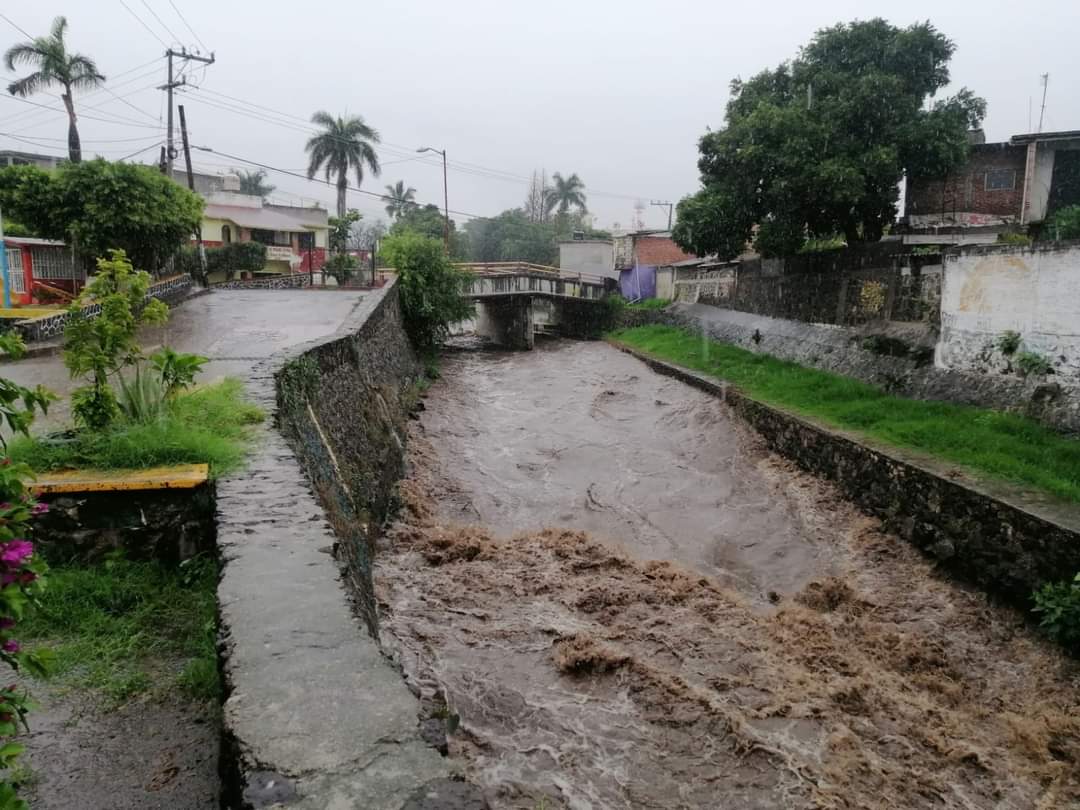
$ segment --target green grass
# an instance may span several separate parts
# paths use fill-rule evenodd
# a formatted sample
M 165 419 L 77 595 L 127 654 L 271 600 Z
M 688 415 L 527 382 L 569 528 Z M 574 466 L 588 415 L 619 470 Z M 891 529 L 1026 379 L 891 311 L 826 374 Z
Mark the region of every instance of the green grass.
M 652 325 L 616 331 L 609 337 L 657 357 L 727 380 L 752 397 L 894 446 L 919 451 L 997 479 L 1027 485 L 1066 500 L 1080 502 L 1080 441 L 1068 439 L 1023 416 L 941 402 L 918 401 L 891 396 L 872 386 L 856 380 L 755 353 L 668 326 Z
M 652 298 L 642 300 L 628 305 L 631 310 L 658 310 L 666 307 L 671 304 L 671 299 Z
M 134 562 L 118 558 L 95 565 L 60 565 L 50 569 L 40 609 L 32 610 L 19 626 L 20 637 L 33 646 L 45 646 L 55 654 L 54 676 L 63 684 L 96 689 L 118 703 L 150 690 L 177 689 L 196 699 L 216 698 L 220 691 L 216 657 L 216 588 L 219 568 L 214 560 L 197 558 L 171 569 L 154 562 Z
M 57 441 L 41 437 L 15 439 L 9 447 L 12 460 L 25 462 L 38 472 L 77 468 L 102 469 L 137 469 L 164 465 L 190 463 L 209 463 L 212 476 L 217 477 L 242 466 L 253 425 L 265 418 L 260 409 L 244 400 L 242 383 L 235 379 L 227 379 L 217 384 L 196 389 L 180 396 L 170 404 L 161 417 L 146 423 L 122 422 L 105 431 L 80 430 L 71 440 Z

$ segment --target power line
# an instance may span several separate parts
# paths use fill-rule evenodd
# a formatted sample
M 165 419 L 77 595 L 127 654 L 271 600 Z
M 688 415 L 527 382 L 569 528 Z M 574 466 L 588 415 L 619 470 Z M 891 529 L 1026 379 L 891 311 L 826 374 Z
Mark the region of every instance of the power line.
M 172 0 L 169 0 L 171 6 L 198 43 L 204 50 L 209 51 L 209 49 L 194 30 L 180 10 Z
M 115 124 L 120 124 L 145 128 L 150 129 L 159 129 L 159 127 L 120 120 L 105 118 L 84 114 L 80 117 Z M 0 97 L 53 111 L 57 109 L 49 106 L 18 97 L 7 95 L 0 95 Z
M 12 20 L 1 12 L 0 13 L 0 18 L 4 19 L 10 25 L 17 30 L 27 37 L 32 40 L 35 38 L 25 30 L 12 21 Z
M 160 140 L 150 145 L 142 148 L 134 152 L 117 159 L 117 162 L 122 162 L 138 155 L 142 153 L 158 147 L 164 142 Z
M 169 27 L 154 10 L 148 3 L 147 0 L 141 0 L 142 3 L 156 20 L 177 43 L 181 43 L 181 41 Z
M 131 9 L 124 0 L 119 0 L 120 4 L 140 23 L 144 29 L 160 42 L 163 47 L 167 49 L 169 46 L 146 22 Z
M 159 139 L 158 135 L 146 135 L 132 138 L 108 139 L 80 139 L 81 143 L 130 143 L 149 140 L 150 139 Z M 50 141 L 54 142 L 67 143 L 68 138 L 59 138 L 40 136 L 35 136 L 22 139 L 27 140 Z M 0 135 L 4 135 L 10 137 L 16 137 L 15 133 L 0 132 Z
M 311 182 L 317 182 L 336 189 L 336 183 L 323 179 L 283 169 L 267 164 L 216 150 L 209 147 L 192 145 L 193 149 L 219 155 L 226 158 L 262 168 L 271 171 L 292 176 Z M 388 199 L 386 195 L 361 189 L 350 185 L 346 185 L 346 190 L 384 200 Z M 453 209 L 449 209 L 449 213 L 453 213 L 462 216 L 475 219 L 487 219 L 491 217 Z M 421 201 L 416 205 L 425 205 Z
M 20 142 L 32 145 L 39 148 L 43 147 L 48 148 L 56 148 L 53 143 L 43 143 L 37 139 L 27 138 L 7 133 L 0 132 L 0 136 L 4 136 Z M 88 151 L 103 153 L 113 153 L 126 151 L 126 148 L 122 149 L 101 149 L 95 148 Z M 145 148 L 138 150 L 145 151 Z

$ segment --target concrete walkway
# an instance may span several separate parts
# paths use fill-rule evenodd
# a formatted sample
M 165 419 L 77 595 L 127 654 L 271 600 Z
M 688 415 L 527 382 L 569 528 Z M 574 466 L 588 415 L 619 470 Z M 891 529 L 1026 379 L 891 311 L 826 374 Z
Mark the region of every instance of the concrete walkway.
M 334 333 L 364 299 L 364 291 L 316 290 L 246 290 L 218 291 L 194 297 L 172 309 L 168 323 L 161 327 L 146 327 L 140 331 L 139 341 L 147 355 L 166 345 L 178 351 L 201 354 L 211 359 L 199 377 L 199 382 L 212 382 L 228 376 L 245 377 L 255 363 L 285 349 Z M 27 386 L 42 384 L 62 398 L 50 408 L 49 414 L 35 421 L 36 431 L 62 429 L 70 424 L 69 394 L 82 383 L 71 380 L 59 352 L 49 355 L 30 357 L 20 361 L 0 363 L 0 375 Z

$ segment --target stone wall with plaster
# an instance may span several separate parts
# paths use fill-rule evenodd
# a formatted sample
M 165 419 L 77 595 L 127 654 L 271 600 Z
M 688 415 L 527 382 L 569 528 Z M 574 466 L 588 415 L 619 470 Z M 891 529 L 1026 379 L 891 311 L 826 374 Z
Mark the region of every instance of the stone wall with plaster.
M 1015 374 L 1016 358 L 1020 352 L 1032 352 L 1045 358 L 1054 370 L 1047 380 L 1072 388 L 1080 387 L 1080 242 L 1022 247 L 988 247 L 968 248 L 946 254 L 941 306 L 941 333 L 935 359 L 938 368 L 1003 375 Z M 1022 342 L 1016 352 L 1005 354 L 997 344 L 1005 332 L 1017 332 Z

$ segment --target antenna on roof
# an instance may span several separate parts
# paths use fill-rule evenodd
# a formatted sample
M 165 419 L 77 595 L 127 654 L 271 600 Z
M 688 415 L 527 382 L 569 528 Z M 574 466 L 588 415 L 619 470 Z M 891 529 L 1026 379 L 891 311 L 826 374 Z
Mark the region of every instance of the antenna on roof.
M 1043 92 L 1039 123 L 1037 133 L 1041 133 L 1043 128 L 1044 115 L 1045 111 L 1047 90 L 1048 84 L 1049 72 L 1042 74 Z

